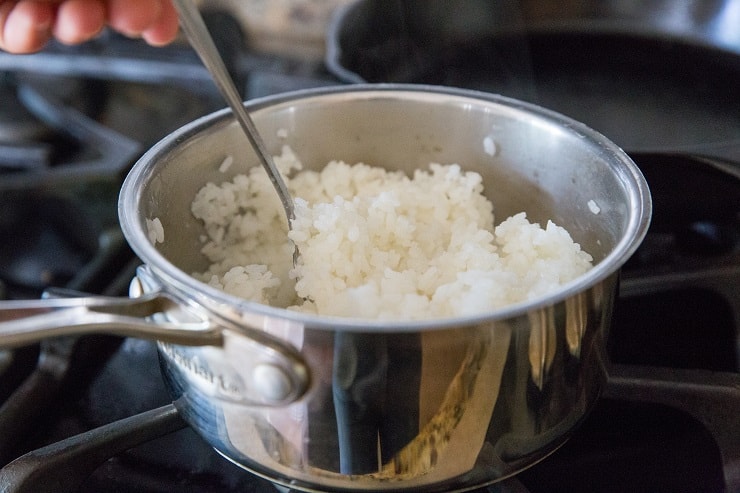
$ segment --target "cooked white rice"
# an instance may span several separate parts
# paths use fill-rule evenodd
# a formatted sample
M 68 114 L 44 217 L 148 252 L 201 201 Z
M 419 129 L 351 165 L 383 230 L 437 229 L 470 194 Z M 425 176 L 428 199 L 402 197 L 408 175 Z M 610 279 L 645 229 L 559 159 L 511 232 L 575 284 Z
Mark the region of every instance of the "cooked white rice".
M 193 276 L 231 294 L 264 303 L 322 315 L 382 319 L 413 319 L 450 317 L 483 312 L 546 294 L 591 269 L 591 259 L 563 228 L 549 222 L 545 228 L 529 222 L 524 212 L 514 215 L 494 228 L 493 206 L 483 194 L 482 178 L 478 173 L 462 171 L 459 165 L 431 164 L 427 170 L 418 170 L 412 177 L 363 164 L 329 163 L 321 172 L 301 171 L 301 164 L 287 145 L 275 163 L 284 175 L 296 174 L 286 182 L 296 200 L 296 218 L 289 236 L 300 252 L 299 264 L 292 270 L 292 246 L 286 237 L 287 225 L 282 207 L 264 171 L 259 166 L 220 185 L 209 183 L 200 190 L 192 204 L 192 213 L 205 224 L 203 253 L 211 263 L 208 270 Z

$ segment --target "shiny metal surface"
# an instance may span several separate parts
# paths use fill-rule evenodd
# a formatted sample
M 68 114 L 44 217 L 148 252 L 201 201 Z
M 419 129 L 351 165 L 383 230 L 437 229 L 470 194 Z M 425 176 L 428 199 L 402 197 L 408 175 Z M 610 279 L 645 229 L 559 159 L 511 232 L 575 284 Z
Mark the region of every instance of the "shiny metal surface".
M 122 335 L 158 340 L 164 339 L 187 345 L 219 344 L 221 340 L 220 331 L 206 318 L 183 320 L 176 324 L 162 324 L 156 325 L 148 322 L 143 318 L 165 311 L 170 311 L 180 306 L 178 302 L 158 292 L 134 299 L 123 298 L 87 297 L 55 298 L 35 300 L 0 301 L 0 347 L 12 347 L 33 344 L 45 338 L 105 331 L 102 327 L 109 327 L 109 332 Z
M 634 164 L 616 145 L 579 123 L 538 107 L 487 94 L 426 86 L 372 85 L 313 90 L 254 101 L 247 105 L 271 152 L 288 143 L 308 168 L 319 168 L 332 159 L 370 163 L 410 171 L 432 162 L 456 162 L 481 174 L 499 220 L 524 209 L 532 220 L 559 222 L 594 256 L 596 265 L 590 272 L 551 295 L 475 317 L 419 322 L 393 323 L 308 316 L 235 298 L 195 280 L 188 273 L 202 269 L 207 261 L 199 255 L 201 226 L 190 214 L 190 204 L 198 189 L 208 181 L 224 181 L 258 163 L 227 110 L 198 120 L 164 139 L 147 153 L 133 169 L 122 188 L 119 210 L 123 232 L 155 281 L 235 325 L 259 331 L 297 349 L 310 370 L 311 387 L 303 398 L 281 408 L 247 406 L 204 385 L 203 375 L 217 375 L 224 354 L 217 348 L 186 348 L 160 344 L 160 363 L 181 415 L 227 459 L 289 488 L 329 491 L 423 489 L 427 491 L 465 490 L 500 480 L 545 457 L 568 437 L 598 396 L 604 375 L 604 343 L 610 320 L 618 269 L 636 249 L 647 229 L 651 211 L 648 187 Z M 164 241 L 155 245 L 148 239 L 147 220 L 158 218 L 164 227 Z M 218 167 L 227 156 L 238 157 L 226 173 Z M 487 152 L 489 140 L 495 142 L 496 153 Z M 598 204 L 598 214 L 587 205 L 593 200 Z
M 143 266 L 130 286 L 131 298 L 81 296 L 77 293 L 55 293 L 74 297 L 59 297 L 36 300 L 0 301 L 0 348 L 28 345 L 48 338 L 95 333 L 105 333 L 160 341 L 163 352 L 193 375 L 193 384 L 208 396 L 254 406 L 282 406 L 292 403 L 306 392 L 309 384 L 309 373 L 302 358 L 294 348 L 258 330 L 242 327 L 235 331 L 232 324 L 192 304 L 189 299 L 172 296 Z M 199 360 L 206 354 L 213 355 L 209 364 L 203 365 Z M 194 352 L 189 346 L 199 347 Z

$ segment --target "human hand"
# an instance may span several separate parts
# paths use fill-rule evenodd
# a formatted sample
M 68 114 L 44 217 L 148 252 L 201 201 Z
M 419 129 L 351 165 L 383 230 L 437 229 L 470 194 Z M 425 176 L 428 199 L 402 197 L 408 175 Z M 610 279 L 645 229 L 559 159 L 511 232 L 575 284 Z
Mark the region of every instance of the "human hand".
M 178 21 L 177 14 L 170 0 L 0 0 L 0 49 L 14 53 L 30 53 L 41 50 L 52 37 L 65 44 L 72 45 L 82 43 L 98 35 L 103 28 L 107 26 L 129 37 L 141 37 L 148 43 L 155 46 L 164 45 L 174 40 L 178 31 Z

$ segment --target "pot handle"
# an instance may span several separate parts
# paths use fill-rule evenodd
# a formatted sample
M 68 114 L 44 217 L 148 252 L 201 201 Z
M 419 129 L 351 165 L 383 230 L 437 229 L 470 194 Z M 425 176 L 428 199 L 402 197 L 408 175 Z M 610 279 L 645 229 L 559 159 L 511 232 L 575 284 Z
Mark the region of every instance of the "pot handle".
M 79 293 L 62 290 L 48 291 L 44 299 L 0 301 L 0 347 L 11 347 L 32 344 L 49 337 L 68 336 L 102 333 L 160 341 L 160 349 L 184 372 L 194 374 L 186 377 L 200 382 L 201 390 L 215 397 L 246 405 L 285 406 L 301 398 L 310 386 L 309 367 L 298 350 L 265 332 L 250 327 L 219 319 L 204 308 L 179 299 L 157 283 L 145 268 L 140 268 L 132 287 L 142 288 L 143 281 L 150 290 L 133 289 L 135 297 L 75 296 Z M 224 352 L 218 372 L 202 367 L 198 357 L 191 357 L 183 346 L 216 346 Z
M 44 299 L 0 301 L 0 347 L 13 347 L 31 344 L 49 337 L 103 333 L 154 340 L 182 345 L 200 346 L 205 345 L 222 345 L 222 329 L 211 322 L 205 315 L 188 309 L 189 319 L 175 323 L 162 321 L 150 322 L 144 318 L 176 308 L 183 310 L 182 304 L 162 291 L 148 293 L 136 298 L 92 296 L 56 297 L 60 292 Z

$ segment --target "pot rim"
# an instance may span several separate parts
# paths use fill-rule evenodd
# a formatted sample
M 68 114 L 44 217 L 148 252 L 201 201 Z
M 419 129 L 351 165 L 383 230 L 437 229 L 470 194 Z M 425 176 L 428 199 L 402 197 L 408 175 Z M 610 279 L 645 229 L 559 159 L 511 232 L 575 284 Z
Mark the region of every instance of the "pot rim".
M 443 95 L 501 105 L 513 111 L 523 111 L 557 124 L 582 138 L 590 140 L 608 156 L 608 163 L 612 170 L 627 187 L 629 199 L 629 220 L 624 234 L 610 252 L 589 271 L 547 295 L 469 316 L 422 320 L 382 320 L 321 316 L 303 313 L 253 302 L 227 293 L 197 280 L 174 265 L 151 244 L 140 217 L 139 199 L 149 171 L 159 158 L 208 127 L 226 123 L 233 118 L 231 110 L 226 108 L 201 117 L 185 125 L 166 136 L 144 153 L 131 170 L 122 184 L 118 202 L 118 215 L 123 234 L 136 254 L 167 284 L 206 306 L 226 306 L 245 314 L 264 316 L 319 329 L 373 332 L 415 332 L 494 322 L 521 316 L 534 310 L 553 305 L 589 289 L 615 274 L 637 249 L 647 232 L 652 212 L 652 204 L 648 184 L 637 166 L 623 150 L 597 131 L 569 117 L 537 105 L 500 95 L 465 89 L 431 85 L 379 83 L 331 86 L 293 91 L 247 101 L 244 106 L 251 112 L 304 99 L 345 96 L 353 99 L 362 98 L 366 99 L 398 97 L 421 99 Z

